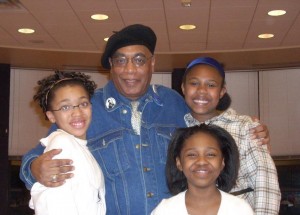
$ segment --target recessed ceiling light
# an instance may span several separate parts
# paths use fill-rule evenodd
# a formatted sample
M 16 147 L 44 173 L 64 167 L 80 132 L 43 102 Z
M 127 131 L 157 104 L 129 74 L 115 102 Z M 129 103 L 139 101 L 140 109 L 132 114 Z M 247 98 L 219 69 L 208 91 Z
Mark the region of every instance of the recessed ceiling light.
M 183 7 L 191 7 L 191 0 L 181 0 L 181 3 Z
M 20 33 L 27 34 L 31 34 L 35 32 L 35 30 L 28 28 L 20 28 L 22 29 L 18 29 L 19 34 Z
M 107 42 L 109 38 L 110 37 L 106 37 L 107 38 L 103 38 L 105 39 L 103 40 Z
M 108 15 L 102 14 L 95 14 L 91 16 L 92 19 L 97 20 L 105 20 L 109 18 Z
M 284 10 L 271 10 L 273 11 L 270 11 L 269 10 L 268 15 L 273 16 L 280 16 L 286 14 L 286 11 Z
M 258 35 L 259 38 L 264 39 L 268 39 L 274 37 L 274 34 L 265 33 L 267 34 L 262 34 Z
M 185 30 L 192 30 L 196 28 L 196 26 L 195 25 L 187 24 L 185 25 L 183 25 L 179 26 L 180 29 Z

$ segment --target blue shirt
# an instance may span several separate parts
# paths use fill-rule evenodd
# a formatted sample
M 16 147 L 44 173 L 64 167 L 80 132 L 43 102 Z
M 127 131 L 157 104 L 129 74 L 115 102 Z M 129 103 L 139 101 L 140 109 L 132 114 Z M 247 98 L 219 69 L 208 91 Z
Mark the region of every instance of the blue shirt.
M 101 167 L 105 178 L 105 182 L 107 211 L 107 215 L 148 215 L 155 208 L 162 199 L 170 196 L 166 182 L 165 171 L 166 155 L 171 136 L 177 127 L 186 127 L 184 120 L 184 115 L 189 111 L 183 99 L 179 94 L 172 90 L 163 86 L 154 85 L 149 87 L 145 95 L 138 99 L 139 103 L 138 111 L 142 112 L 141 129 L 140 135 L 137 135 L 134 131 L 131 124 L 131 101 L 119 94 L 111 80 L 105 87 L 96 91 L 91 101 L 93 110 L 92 121 L 87 133 L 88 143 L 88 147 Z M 42 154 L 44 149 L 40 144 L 37 147 L 26 154 L 23 158 L 20 174 L 21 178 L 25 183 L 29 190 L 35 181 L 30 171 L 30 165 L 33 159 Z M 111 105 L 108 104 L 107 100 L 112 100 Z

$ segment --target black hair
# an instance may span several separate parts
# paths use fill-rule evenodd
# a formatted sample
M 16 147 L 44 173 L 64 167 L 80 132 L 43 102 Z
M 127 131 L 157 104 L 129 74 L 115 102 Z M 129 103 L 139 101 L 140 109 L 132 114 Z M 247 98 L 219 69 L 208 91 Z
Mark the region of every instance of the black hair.
M 85 73 L 77 72 L 71 72 L 55 71 L 55 73 L 37 82 L 38 85 L 36 94 L 33 97 L 34 101 L 37 101 L 42 109 L 44 113 L 52 108 L 50 106 L 54 96 L 54 92 L 58 89 L 65 86 L 72 85 L 70 86 L 77 85 L 82 86 L 86 91 L 88 94 L 89 98 L 89 100 L 94 93 L 95 88 L 96 90 L 96 85 L 94 81 L 90 80 L 90 76 L 83 74 Z
M 215 125 L 210 125 L 203 124 L 187 128 L 181 128 L 177 129 L 173 136 L 170 144 L 168 148 L 168 152 L 166 166 L 166 171 L 167 183 L 169 190 L 171 194 L 175 195 L 187 189 L 188 185 L 187 180 L 183 172 L 178 169 L 176 163 L 176 158 L 179 158 L 183 147 L 187 139 L 193 135 L 197 133 L 204 133 L 209 135 L 216 139 L 220 147 L 224 160 L 225 166 L 216 181 L 219 189 L 225 192 L 230 191 L 236 183 L 237 178 L 239 169 L 239 152 L 236 144 L 232 136 L 224 129 L 220 127 Z
M 230 106 L 232 101 L 230 95 L 226 92 L 221 99 L 220 99 L 216 108 L 216 110 L 223 111 L 227 110 Z M 187 75 L 195 66 L 200 65 L 206 65 L 211 67 L 215 69 L 216 69 L 215 67 L 205 64 L 197 64 L 193 66 L 188 68 L 185 72 L 182 79 L 182 84 L 185 84 Z M 222 79 L 221 87 L 223 88 L 225 86 L 226 82 L 224 77 L 218 72 L 220 75 Z M 219 65 L 223 66 L 222 64 Z

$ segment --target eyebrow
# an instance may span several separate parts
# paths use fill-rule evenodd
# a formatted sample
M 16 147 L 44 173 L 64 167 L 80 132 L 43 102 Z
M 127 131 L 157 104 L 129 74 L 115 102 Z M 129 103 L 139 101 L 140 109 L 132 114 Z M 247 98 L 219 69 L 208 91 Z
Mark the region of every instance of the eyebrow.
M 86 96 L 82 96 L 78 98 L 78 100 L 82 100 L 85 99 L 89 100 L 90 99 Z M 67 98 L 68 99 L 64 99 L 60 101 L 58 102 L 60 103 L 67 102 L 71 102 L 71 100 Z
M 132 56 L 127 56 L 124 54 L 119 52 L 115 52 L 115 53 L 112 57 L 112 58 L 121 57 L 130 57 Z M 141 56 L 146 56 L 145 53 L 141 52 L 137 52 L 139 53 L 135 53 L 132 57 Z

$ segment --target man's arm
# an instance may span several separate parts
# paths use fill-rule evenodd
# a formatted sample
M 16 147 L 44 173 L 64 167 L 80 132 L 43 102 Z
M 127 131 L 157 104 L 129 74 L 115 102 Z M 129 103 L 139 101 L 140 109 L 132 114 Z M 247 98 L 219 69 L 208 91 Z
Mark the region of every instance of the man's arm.
M 62 151 L 59 149 L 55 149 L 50 151 L 43 154 L 44 148 L 40 143 L 35 148 L 31 150 L 23 156 L 20 171 L 20 178 L 26 185 L 27 189 L 31 189 L 32 185 L 37 181 L 45 186 L 50 187 L 56 187 L 62 185 L 66 179 L 73 177 L 73 173 L 67 173 L 75 168 L 73 166 L 69 166 L 72 164 L 72 160 L 68 159 L 60 159 L 52 160 L 53 157 Z M 50 129 L 49 134 L 57 128 L 54 124 Z M 53 175 L 57 175 L 56 180 L 52 181 Z
M 22 164 L 21 164 L 19 176 L 22 181 L 24 182 L 26 187 L 30 190 L 33 185 L 36 181 L 32 174 L 31 175 L 30 165 L 31 167 L 31 162 L 37 158 L 37 157 L 43 153 L 44 147 L 40 144 L 36 146 L 36 147 L 25 154 L 22 159 Z

